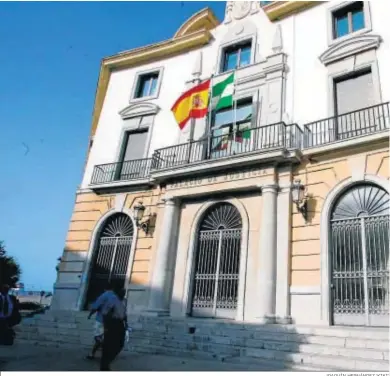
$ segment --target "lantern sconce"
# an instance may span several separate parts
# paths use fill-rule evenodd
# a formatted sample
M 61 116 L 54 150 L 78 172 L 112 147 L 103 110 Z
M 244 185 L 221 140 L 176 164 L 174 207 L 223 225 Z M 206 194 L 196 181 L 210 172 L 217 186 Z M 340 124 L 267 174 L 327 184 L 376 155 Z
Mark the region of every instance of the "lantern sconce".
M 306 222 L 307 222 L 308 212 L 308 203 L 307 196 L 305 192 L 305 188 L 303 184 L 302 185 L 300 180 L 295 180 L 292 186 L 292 199 L 295 204 L 296 204 L 297 210 L 300 214 L 301 213 Z
M 139 201 L 133 208 L 133 212 L 135 221 L 137 228 L 143 229 L 142 230 L 147 234 L 149 233 L 150 221 L 150 215 L 145 221 L 141 222 L 141 221 L 144 216 L 145 210 L 145 206 L 144 206 L 142 201 Z

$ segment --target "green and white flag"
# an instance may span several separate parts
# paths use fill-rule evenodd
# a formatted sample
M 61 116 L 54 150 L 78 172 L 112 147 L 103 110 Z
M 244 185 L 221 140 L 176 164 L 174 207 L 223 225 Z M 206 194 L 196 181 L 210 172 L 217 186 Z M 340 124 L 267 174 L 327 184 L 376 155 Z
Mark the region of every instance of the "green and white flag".
M 228 107 L 233 107 L 234 79 L 234 72 L 226 78 L 219 82 L 215 84 L 213 83 L 211 96 L 212 104 L 216 103 L 214 109 L 217 110 Z

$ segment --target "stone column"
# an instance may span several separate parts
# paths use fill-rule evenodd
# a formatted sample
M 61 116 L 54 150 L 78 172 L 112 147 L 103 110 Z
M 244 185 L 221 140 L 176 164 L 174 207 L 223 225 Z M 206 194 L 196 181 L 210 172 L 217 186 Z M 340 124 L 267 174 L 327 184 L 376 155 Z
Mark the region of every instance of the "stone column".
M 174 199 L 170 198 L 164 199 L 165 205 L 162 224 L 161 226 L 158 247 L 156 251 L 156 255 L 150 287 L 150 293 L 148 311 L 163 315 L 169 313 L 169 303 L 171 284 L 171 279 L 170 272 L 172 268 L 171 264 L 175 262 L 175 256 L 171 253 L 175 253 L 175 237 L 177 234 L 178 218 L 178 206 Z
M 274 184 L 262 186 L 262 205 L 263 209 L 262 214 L 262 219 L 260 231 L 259 254 L 259 283 L 258 287 L 259 307 L 259 319 L 264 322 L 274 322 L 275 318 L 276 281 L 277 251 L 277 190 L 278 186 Z
M 289 278 L 289 274 L 291 258 L 291 237 L 292 207 L 291 186 L 288 184 L 280 189 L 277 199 L 277 273 L 276 296 L 276 318 L 277 322 L 285 324 L 291 323 L 290 310 Z

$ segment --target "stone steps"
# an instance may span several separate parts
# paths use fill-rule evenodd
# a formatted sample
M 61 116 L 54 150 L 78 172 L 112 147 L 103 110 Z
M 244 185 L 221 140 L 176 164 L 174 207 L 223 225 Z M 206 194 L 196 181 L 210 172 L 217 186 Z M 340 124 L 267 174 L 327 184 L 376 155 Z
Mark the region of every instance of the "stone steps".
M 211 359 L 234 363 L 241 363 L 259 370 L 277 370 L 282 369 L 344 371 L 387 371 L 389 367 L 389 334 L 387 329 L 334 327 L 317 327 L 286 325 L 265 325 L 214 320 L 164 318 L 141 316 L 129 316 L 128 321 L 133 330 L 129 347 L 131 352 L 171 355 L 195 358 Z M 86 320 L 86 312 L 49 312 L 24 321 L 18 331 L 18 340 L 34 344 L 59 347 L 68 346 L 90 347 L 93 335 L 93 320 Z

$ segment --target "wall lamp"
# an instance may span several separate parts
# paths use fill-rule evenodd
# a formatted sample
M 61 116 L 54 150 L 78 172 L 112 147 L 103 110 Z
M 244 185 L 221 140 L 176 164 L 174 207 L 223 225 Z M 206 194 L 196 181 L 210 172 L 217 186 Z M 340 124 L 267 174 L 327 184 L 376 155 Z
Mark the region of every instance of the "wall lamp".
M 134 217 L 135 221 L 137 227 L 141 229 L 146 233 L 144 234 L 148 234 L 150 225 L 150 217 L 145 220 L 146 221 L 141 222 L 141 221 L 144 216 L 145 211 L 145 207 L 142 202 L 143 201 L 139 201 L 133 208 Z
M 295 204 L 296 204 L 297 210 L 300 214 L 301 213 L 306 222 L 307 222 L 308 212 L 308 205 L 307 196 L 305 193 L 305 188 L 303 184 L 302 185 L 300 180 L 295 180 L 292 186 L 292 199 Z

